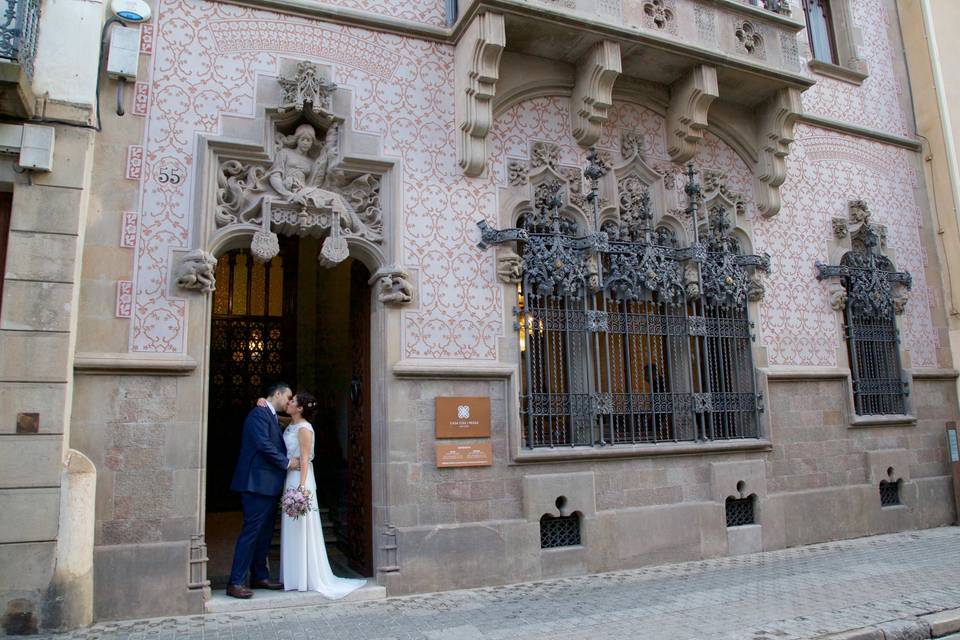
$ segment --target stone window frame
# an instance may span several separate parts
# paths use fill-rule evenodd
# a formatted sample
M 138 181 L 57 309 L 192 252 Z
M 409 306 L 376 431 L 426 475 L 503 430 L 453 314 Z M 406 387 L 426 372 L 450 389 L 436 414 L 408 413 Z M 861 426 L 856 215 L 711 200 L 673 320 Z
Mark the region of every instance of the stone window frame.
M 807 0 L 803 0 L 802 10 L 807 31 L 807 37 L 803 43 L 808 49 L 808 68 L 816 74 L 857 85 L 861 84 L 869 75 L 868 65 L 861 55 L 861 36 L 859 30 L 855 25 L 852 12 L 852 0 L 822 0 L 828 2 L 830 25 L 832 32 L 835 62 L 826 62 L 815 57 L 809 39 L 809 25 L 807 17 Z

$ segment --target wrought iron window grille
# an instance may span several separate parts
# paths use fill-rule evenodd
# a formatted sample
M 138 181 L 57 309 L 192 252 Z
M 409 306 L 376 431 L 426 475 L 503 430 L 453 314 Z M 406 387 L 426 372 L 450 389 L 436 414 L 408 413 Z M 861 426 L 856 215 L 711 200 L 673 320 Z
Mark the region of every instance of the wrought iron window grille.
M 880 482 L 879 487 L 879 491 L 882 507 L 895 506 L 902 504 L 900 497 L 900 481 L 887 481 L 885 480 Z
M 769 255 L 743 255 L 725 207 L 717 205 L 701 216 L 702 193 L 693 166 L 688 167 L 686 191 L 693 242 L 682 248 L 669 228 L 655 225 L 648 186 L 628 176 L 618 183 L 618 219 L 601 221 L 598 180 L 606 171 L 593 150 L 584 173 L 592 186 L 586 200 L 593 205 L 593 231 L 580 229 L 576 222 L 561 213 L 564 204 L 560 182 L 544 182 L 534 187 L 532 208 L 513 229 L 494 229 L 481 220 L 481 248 L 515 242 L 522 265 L 515 312 L 521 358 L 521 409 L 526 447 L 589 446 L 709 440 L 758 437 L 761 399 L 756 387 L 752 353 L 752 327 L 746 305 L 756 285 L 755 272 L 769 270 Z
M 0 25 L 0 58 L 2 58 L 20 63 L 27 78 L 33 78 L 34 59 L 36 51 L 37 35 L 40 13 L 40 0 L 3 0 L 6 4 Z
M 895 315 L 903 311 L 907 298 L 897 290 L 909 289 L 912 283 L 911 275 L 906 272 L 896 272 L 890 259 L 880 253 L 880 248 L 883 243 L 883 228 L 865 221 L 852 237 L 854 249 L 844 254 L 838 266 L 816 262 L 817 279 L 839 278 L 845 293 L 841 299 L 852 381 L 856 415 L 894 415 L 907 413 L 908 386 L 903 377 L 899 350 L 900 342 Z
M 580 516 L 577 512 L 568 516 L 554 516 L 547 514 L 543 515 L 540 520 L 541 549 L 577 546 L 581 544 Z
M 752 493 L 749 497 L 741 498 L 727 497 L 725 502 L 726 522 L 726 527 L 732 527 L 750 525 L 755 524 L 754 513 L 754 504 L 756 496 Z

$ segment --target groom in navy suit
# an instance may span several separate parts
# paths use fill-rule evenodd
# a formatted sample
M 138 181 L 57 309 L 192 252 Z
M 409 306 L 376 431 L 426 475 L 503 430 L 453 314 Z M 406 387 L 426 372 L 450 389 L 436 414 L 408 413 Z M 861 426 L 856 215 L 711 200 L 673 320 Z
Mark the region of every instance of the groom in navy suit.
M 276 383 L 267 390 L 267 407 L 253 407 L 244 422 L 241 447 L 230 490 L 241 493 L 243 516 L 243 527 L 237 539 L 231 573 L 226 593 L 231 596 L 244 599 L 252 597 L 253 592 L 245 586 L 246 574 L 251 573 L 250 585 L 254 588 L 282 589 L 282 584 L 270 582 L 266 558 L 272 537 L 279 499 L 283 489 L 287 469 L 298 469 L 298 459 L 288 460 L 277 413 L 285 410 L 292 396 L 290 386 L 284 383 Z

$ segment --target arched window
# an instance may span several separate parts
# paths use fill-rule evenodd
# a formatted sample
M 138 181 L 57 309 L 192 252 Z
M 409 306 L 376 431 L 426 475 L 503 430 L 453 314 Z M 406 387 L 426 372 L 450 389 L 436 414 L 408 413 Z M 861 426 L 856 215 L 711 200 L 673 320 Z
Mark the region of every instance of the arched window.
M 911 274 L 896 271 L 891 261 L 880 252 L 883 229 L 864 220 L 856 232 L 851 235 L 852 249 L 844 254 L 837 267 L 817 262 L 818 279 L 838 278 L 843 288 L 835 293 L 835 309 L 843 311 L 845 337 L 852 379 L 854 406 L 857 416 L 907 414 L 907 386 L 904 379 L 899 350 L 900 343 L 895 314 L 903 311 L 906 302 L 905 289 L 911 286 Z M 863 203 L 863 211 L 868 211 Z

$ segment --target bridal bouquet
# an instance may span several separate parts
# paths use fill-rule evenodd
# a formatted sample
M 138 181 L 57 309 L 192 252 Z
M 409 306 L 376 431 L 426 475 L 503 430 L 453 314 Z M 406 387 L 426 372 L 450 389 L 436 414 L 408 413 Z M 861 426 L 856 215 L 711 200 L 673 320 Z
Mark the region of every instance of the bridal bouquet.
M 310 497 L 308 493 L 299 489 L 287 489 L 281 497 L 280 507 L 281 511 L 292 518 L 296 519 L 307 514 L 311 509 L 311 504 Z

